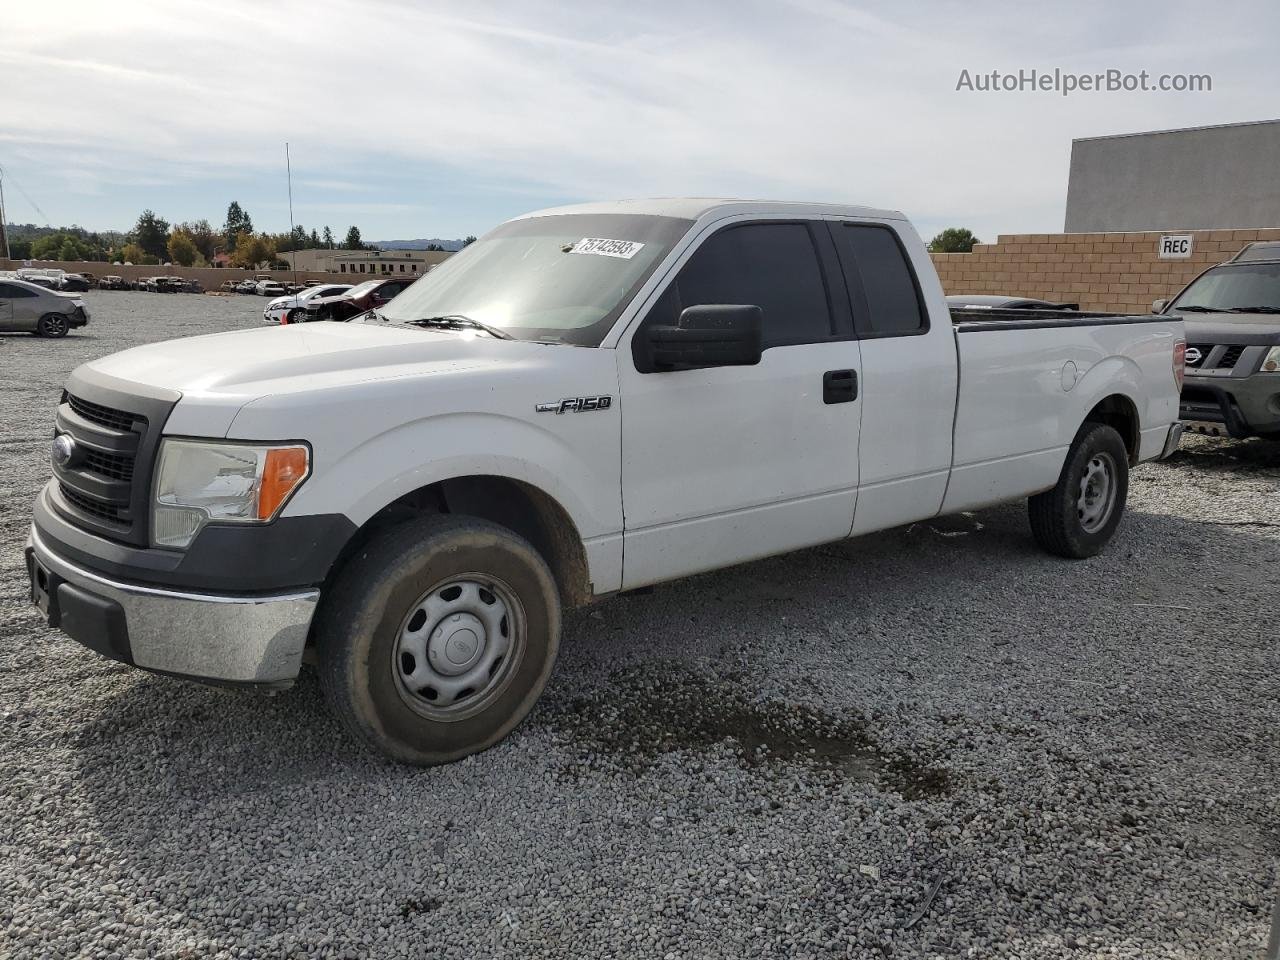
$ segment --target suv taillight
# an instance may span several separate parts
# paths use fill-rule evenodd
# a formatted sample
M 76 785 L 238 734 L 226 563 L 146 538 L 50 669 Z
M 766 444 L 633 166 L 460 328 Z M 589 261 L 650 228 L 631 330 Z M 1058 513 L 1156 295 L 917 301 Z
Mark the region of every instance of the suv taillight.
M 1180 340 L 1175 343 L 1173 354 L 1173 370 L 1175 381 L 1179 390 L 1182 390 L 1184 380 L 1186 356 L 1186 350 L 1187 346 L 1185 340 Z

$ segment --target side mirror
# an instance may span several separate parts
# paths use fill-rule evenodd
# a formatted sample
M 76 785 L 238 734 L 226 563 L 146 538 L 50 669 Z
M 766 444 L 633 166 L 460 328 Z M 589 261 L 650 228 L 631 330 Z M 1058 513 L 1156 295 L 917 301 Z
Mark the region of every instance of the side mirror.
M 1159 314 L 1163 312 L 1167 306 L 1169 301 L 1166 299 L 1155 299 L 1151 305 L 1151 312 L 1154 314 Z
M 728 366 L 754 365 L 760 362 L 762 350 L 763 311 L 758 305 L 715 304 L 690 306 L 683 310 L 675 326 L 651 326 L 645 332 L 649 370 L 676 370 Z

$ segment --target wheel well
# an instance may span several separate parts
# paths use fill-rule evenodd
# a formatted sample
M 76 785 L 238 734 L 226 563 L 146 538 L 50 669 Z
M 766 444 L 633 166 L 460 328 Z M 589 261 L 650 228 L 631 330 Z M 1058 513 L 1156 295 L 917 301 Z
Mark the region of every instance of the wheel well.
M 479 475 L 449 479 L 414 490 L 383 508 L 366 522 L 342 550 L 329 575 L 331 579 L 350 556 L 375 536 L 400 523 L 431 513 L 445 513 L 478 517 L 504 526 L 528 540 L 547 562 L 559 588 L 562 602 L 566 608 L 586 604 L 592 595 L 585 550 L 575 524 L 561 505 L 542 490 L 524 482 L 497 476 Z
M 1139 419 L 1136 407 L 1128 397 L 1120 394 L 1114 394 L 1107 397 L 1094 406 L 1086 417 L 1086 422 L 1102 423 L 1111 426 L 1119 433 L 1125 444 L 1130 464 L 1135 466 L 1138 461 L 1140 444 Z

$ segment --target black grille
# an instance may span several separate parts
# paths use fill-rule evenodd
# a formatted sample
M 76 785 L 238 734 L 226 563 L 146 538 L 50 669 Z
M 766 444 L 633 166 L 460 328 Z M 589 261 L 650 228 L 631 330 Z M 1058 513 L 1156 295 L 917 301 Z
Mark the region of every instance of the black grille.
M 131 481 L 134 473 L 134 462 L 133 457 L 128 455 L 103 453 L 96 451 L 89 451 L 84 457 L 82 465 L 83 469 L 114 480 Z
M 1208 356 L 1214 346 L 1207 344 L 1188 344 L 1187 349 L 1190 355 L 1186 360 L 1185 366 L 1193 368 L 1199 367 Z M 1190 353 L 1192 351 L 1198 351 L 1198 355 Z
M 145 419 L 134 414 L 87 401 L 68 393 L 66 399 L 73 411 L 83 418 L 91 422 L 117 430 L 132 430 L 135 420 L 145 424 Z
M 1218 358 L 1216 366 L 1220 368 L 1230 369 L 1234 367 L 1239 360 L 1244 350 L 1244 346 L 1230 346 L 1225 349 L 1223 354 Z
M 59 482 L 59 489 L 65 500 L 78 510 L 102 521 L 123 527 L 127 526 L 127 520 L 123 518 L 122 513 L 128 508 L 122 508 L 115 505 L 81 493 L 71 488 L 65 483 Z

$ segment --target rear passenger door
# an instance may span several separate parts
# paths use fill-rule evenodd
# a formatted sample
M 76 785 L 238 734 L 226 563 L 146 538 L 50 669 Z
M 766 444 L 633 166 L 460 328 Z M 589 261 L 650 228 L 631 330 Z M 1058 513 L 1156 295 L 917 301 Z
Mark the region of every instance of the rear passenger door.
M 859 497 L 852 531 L 855 535 L 923 519 L 939 513 L 949 478 L 957 387 L 957 363 L 955 339 L 943 292 L 923 244 L 906 221 L 889 222 L 830 220 L 831 234 L 841 261 L 861 349 L 863 374 Z
M 621 397 L 624 534 L 624 587 L 632 587 L 847 536 L 851 527 L 858 479 L 859 399 L 852 388 L 862 368 L 833 242 L 824 221 L 750 220 L 707 229 L 617 349 Z M 704 304 L 749 304 L 762 307 L 765 347 L 759 365 L 645 372 L 634 346 L 648 324 L 674 325 L 684 308 Z

